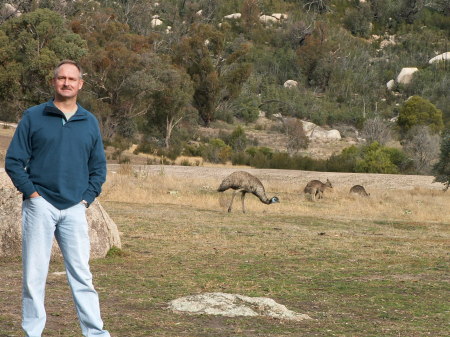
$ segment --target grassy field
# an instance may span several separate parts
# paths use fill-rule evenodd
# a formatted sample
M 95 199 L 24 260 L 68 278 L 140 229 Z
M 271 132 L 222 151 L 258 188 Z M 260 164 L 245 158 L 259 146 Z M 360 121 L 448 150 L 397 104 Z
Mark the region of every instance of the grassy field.
M 162 170 L 157 175 L 135 174 L 129 168 L 124 167 L 109 176 L 100 201 L 121 230 L 122 254 L 91 262 L 95 285 L 100 295 L 105 326 L 114 337 L 155 336 L 221 336 L 365 336 L 450 336 L 450 275 L 449 271 L 450 215 L 450 194 L 435 190 L 420 189 L 387 191 L 373 188 L 369 199 L 348 196 L 347 187 L 337 188 L 318 202 L 308 202 L 293 184 L 264 180 L 269 196 L 278 195 L 282 203 L 265 206 L 252 195 L 247 196 L 247 214 L 242 214 L 238 197 L 232 213 L 225 212 L 230 193 L 216 193 L 217 179 L 198 177 L 186 178 L 172 177 Z M 188 295 L 216 291 L 253 296 L 270 297 L 291 310 L 311 316 L 313 320 L 294 322 L 265 318 L 233 318 L 176 314 L 166 309 L 169 300 Z M 81 336 L 65 277 L 61 261 L 55 260 L 51 265 L 47 288 L 48 321 L 45 336 Z M 2 259 L 0 263 L 0 337 L 22 336 L 20 328 L 20 260 Z

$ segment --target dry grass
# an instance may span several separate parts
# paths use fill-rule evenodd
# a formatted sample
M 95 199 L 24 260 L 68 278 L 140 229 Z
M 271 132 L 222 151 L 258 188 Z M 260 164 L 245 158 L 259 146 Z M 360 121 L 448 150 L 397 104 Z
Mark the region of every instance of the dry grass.
M 348 193 L 350 186 L 335 186 L 332 191 L 326 191 L 323 199 L 313 202 L 309 201 L 302 192 L 303 185 L 265 179 L 264 183 L 268 198 L 275 195 L 280 198 L 281 202 L 277 204 L 269 205 L 262 204 L 254 195 L 246 195 L 246 208 L 249 213 L 287 214 L 295 216 L 307 216 L 330 219 L 366 219 L 382 221 L 388 219 L 392 221 L 408 221 L 434 223 L 450 223 L 450 194 L 436 189 L 429 189 L 418 187 L 408 190 L 401 189 L 395 190 L 389 190 L 373 188 L 369 190 L 371 196 L 367 198 L 352 195 Z M 131 203 L 149 204 L 156 203 L 182 205 L 210 210 L 219 210 L 226 211 L 232 192 L 217 193 L 216 190 L 220 183 L 220 179 L 208 177 L 179 177 L 168 174 L 162 165 L 158 172 L 134 171 L 130 165 L 122 165 L 116 173 L 110 173 L 102 195 L 101 200 Z M 241 206 L 240 197 L 236 197 L 233 206 L 233 212 L 241 212 Z
M 450 334 L 449 319 L 449 277 L 448 250 L 450 239 L 448 211 L 450 194 L 428 187 L 428 178 L 396 176 L 397 190 L 389 177 L 364 175 L 356 177 L 370 188 L 371 198 L 360 198 L 347 195 L 352 176 L 332 176 L 336 190 L 317 202 L 306 201 L 301 192 L 306 180 L 316 175 L 323 180 L 319 173 L 304 173 L 281 171 L 257 171 L 270 195 L 279 195 L 282 203 L 266 206 L 250 194 L 247 198 L 247 214 L 242 214 L 238 197 L 232 214 L 225 212 L 231 192 L 217 193 L 216 189 L 222 177 L 236 169 L 183 168 L 183 175 L 175 175 L 176 168 L 160 166 L 150 170 L 134 170 L 130 165 L 111 168 L 101 199 L 103 205 L 120 230 L 124 254 L 90 262 L 95 284 L 101 300 L 103 319 L 112 336 L 149 337 L 275 337 L 300 336 L 405 337 L 446 336 Z M 215 291 L 269 297 L 297 312 L 308 314 L 314 320 L 299 322 L 291 322 L 262 318 L 230 318 L 176 314 L 167 309 L 167 302 L 182 296 Z M 45 337 L 80 337 L 80 331 L 65 277 L 59 274 L 65 269 L 61 260 L 54 260 L 50 266 L 46 304 L 48 316 Z M 0 259 L 0 337 L 20 336 L 20 259 Z M 404 188 L 403 178 L 423 183 L 418 188 Z M 383 190 L 377 186 L 389 186 L 389 190 Z M 286 178 L 295 173 L 293 180 Z

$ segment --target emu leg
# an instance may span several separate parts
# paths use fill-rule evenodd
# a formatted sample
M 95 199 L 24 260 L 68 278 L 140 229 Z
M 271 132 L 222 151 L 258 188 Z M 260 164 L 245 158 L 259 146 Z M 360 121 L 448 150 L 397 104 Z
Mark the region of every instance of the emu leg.
M 244 214 L 245 212 L 245 206 L 244 202 L 246 193 L 247 192 L 243 191 L 241 196 L 242 206 L 242 210 Z
M 235 196 L 237 192 L 238 191 L 233 191 L 232 197 L 229 205 L 228 212 L 231 212 L 233 201 Z

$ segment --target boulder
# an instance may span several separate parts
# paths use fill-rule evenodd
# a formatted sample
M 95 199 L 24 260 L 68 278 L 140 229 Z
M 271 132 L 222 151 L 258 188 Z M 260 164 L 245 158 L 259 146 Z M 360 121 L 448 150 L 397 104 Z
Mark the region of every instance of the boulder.
M 241 17 L 241 13 L 234 13 L 232 14 L 230 14 L 223 17 L 226 19 L 240 19 Z
M 431 64 L 437 62 L 448 60 L 450 60 L 450 52 L 447 52 L 436 56 L 429 60 L 429 64 Z
M 288 14 L 282 13 L 274 13 L 270 16 L 272 16 L 279 20 L 283 20 L 288 18 Z
M 392 90 L 395 86 L 395 81 L 392 79 L 386 83 L 386 86 L 388 90 Z
M 307 137 L 311 139 L 335 140 L 339 140 L 342 138 L 340 133 L 337 129 L 326 130 L 315 124 L 311 122 L 303 121 L 302 122 L 303 124 L 303 128 Z
M 261 15 L 259 18 L 260 22 L 265 23 L 263 24 L 273 23 L 277 23 L 280 21 L 277 18 L 270 15 Z
M 413 74 L 418 71 L 418 68 L 414 67 L 405 67 L 407 68 L 403 68 L 397 77 L 397 82 L 400 83 L 405 84 L 409 84 L 412 80 Z
M 0 168 L 0 257 L 5 256 L 16 257 L 21 255 L 21 218 L 22 194 L 15 189 L 6 173 L 4 169 Z M 91 245 L 91 258 L 100 258 L 105 257 L 109 249 L 114 246 L 121 249 L 121 242 L 117 226 L 107 213 L 103 208 L 97 199 L 87 210 L 87 217 L 89 225 L 89 233 Z M 57 256 L 61 254 L 55 240 L 52 250 L 52 256 Z
M 151 21 L 151 27 L 154 28 L 163 24 L 163 21 L 158 18 L 153 18 Z
M 14 5 L 7 3 L 6 3 L 2 5 L 4 6 L 0 6 L 0 15 L 7 17 L 17 17 L 21 15 L 22 14 Z
M 284 82 L 283 86 L 286 88 L 291 88 L 298 87 L 298 82 L 294 80 L 288 80 Z

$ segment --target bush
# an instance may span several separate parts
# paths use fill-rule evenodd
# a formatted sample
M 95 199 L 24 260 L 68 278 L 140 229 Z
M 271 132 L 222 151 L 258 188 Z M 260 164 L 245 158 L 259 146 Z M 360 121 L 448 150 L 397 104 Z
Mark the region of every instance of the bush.
M 403 134 L 405 134 L 413 127 L 417 125 L 422 125 L 429 126 L 432 131 L 436 133 L 442 130 L 444 128 L 442 111 L 428 100 L 418 96 L 413 96 L 404 103 L 400 109 L 399 115 L 397 123 Z
M 210 140 L 208 144 L 202 149 L 202 155 L 203 159 L 212 163 L 224 163 L 231 158 L 232 150 L 230 146 L 226 145 L 224 141 L 217 138 L 215 138 Z
M 245 132 L 245 131 L 239 124 L 233 131 L 230 135 L 228 139 L 228 145 L 230 145 L 234 151 L 244 151 L 247 145 L 248 141 Z
M 198 157 L 202 155 L 202 147 L 194 144 L 185 144 L 183 148 L 182 154 L 186 156 Z
M 330 157 L 327 161 L 326 165 L 328 171 L 335 172 L 355 172 L 356 162 L 360 155 L 360 148 L 355 146 L 351 146 L 346 148 L 338 155 L 334 155 Z
M 156 150 L 154 146 L 154 145 L 149 142 L 144 141 L 144 142 L 139 143 L 135 150 L 132 152 L 135 154 L 144 153 L 149 154 L 153 154 Z
M 253 122 L 257 120 L 259 116 L 259 98 L 255 95 L 241 95 L 236 99 L 235 104 L 235 117 L 239 118 L 248 123 Z
M 355 170 L 356 172 L 367 173 L 382 173 L 389 174 L 398 173 L 399 169 L 393 162 L 393 155 L 398 154 L 397 152 L 382 146 L 377 142 L 373 142 L 371 145 L 366 146 L 361 149 L 361 158 L 356 160 Z
M 369 6 L 362 5 L 357 8 L 351 8 L 347 9 L 345 14 L 344 21 L 345 26 L 353 35 L 367 38 L 370 34 L 371 30 L 371 23 L 372 13 Z

